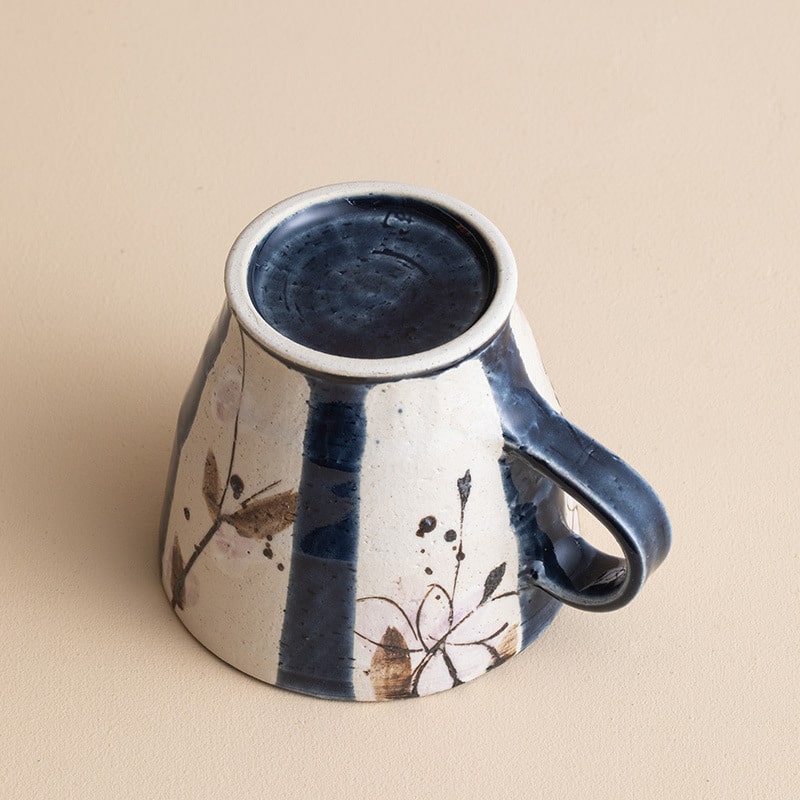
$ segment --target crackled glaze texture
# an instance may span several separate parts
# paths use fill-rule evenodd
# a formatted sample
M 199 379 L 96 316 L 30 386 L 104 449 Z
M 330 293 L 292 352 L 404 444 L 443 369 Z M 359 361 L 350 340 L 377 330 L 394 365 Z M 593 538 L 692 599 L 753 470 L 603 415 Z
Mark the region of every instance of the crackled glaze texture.
M 229 299 L 215 325 L 180 413 L 162 520 L 161 559 L 164 589 L 181 621 L 209 649 L 244 672 L 287 689 L 327 698 L 377 700 L 419 696 L 457 686 L 494 668 L 528 645 L 550 622 L 563 602 L 589 609 L 616 608 L 629 600 L 666 553 L 670 535 L 662 507 L 638 475 L 562 418 L 529 328 L 513 301 L 507 274 L 514 269 L 492 225 L 447 199 L 407 187 L 361 185 L 312 192 L 292 212 L 254 222 L 245 256 L 247 281 L 228 283 Z M 622 559 L 602 554 L 578 536 L 575 500 L 564 489 L 597 515 L 615 535 L 624 553 Z M 314 348 L 313 358 L 331 370 L 310 369 L 281 344 L 286 336 Z M 482 324 L 490 334 L 465 357 L 452 358 L 450 349 Z M 394 363 L 404 367 L 386 378 Z M 402 325 L 414 325 L 416 339 Z

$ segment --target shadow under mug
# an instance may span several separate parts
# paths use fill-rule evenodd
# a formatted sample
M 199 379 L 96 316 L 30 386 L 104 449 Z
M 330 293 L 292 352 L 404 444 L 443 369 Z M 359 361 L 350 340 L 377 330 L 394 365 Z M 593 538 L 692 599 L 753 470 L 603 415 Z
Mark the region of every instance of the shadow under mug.
M 230 251 L 226 273 L 227 298 L 180 411 L 162 518 L 160 545 L 163 584 L 173 607 L 191 634 L 223 660 L 268 683 L 320 697 L 369 700 L 417 696 L 452 688 L 493 668 L 524 648 L 545 628 L 563 603 L 587 610 L 613 610 L 629 602 L 670 549 L 669 522 L 654 491 L 634 470 L 562 417 L 527 323 L 515 303 L 516 267 L 510 248 L 498 229 L 474 209 L 442 194 L 402 184 L 350 183 L 304 192 L 273 207 L 246 227 Z M 621 557 L 600 552 L 577 534 L 576 503 L 597 517 L 618 541 Z

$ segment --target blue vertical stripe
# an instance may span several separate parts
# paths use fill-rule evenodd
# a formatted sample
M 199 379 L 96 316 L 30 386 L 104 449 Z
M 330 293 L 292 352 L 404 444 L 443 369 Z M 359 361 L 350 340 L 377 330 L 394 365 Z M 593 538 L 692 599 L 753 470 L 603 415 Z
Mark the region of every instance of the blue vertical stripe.
M 276 684 L 297 691 L 334 698 L 353 699 L 353 634 L 355 622 L 360 470 L 366 435 L 365 399 L 368 387 L 309 378 L 310 396 L 296 518 L 294 523 L 292 556 Z

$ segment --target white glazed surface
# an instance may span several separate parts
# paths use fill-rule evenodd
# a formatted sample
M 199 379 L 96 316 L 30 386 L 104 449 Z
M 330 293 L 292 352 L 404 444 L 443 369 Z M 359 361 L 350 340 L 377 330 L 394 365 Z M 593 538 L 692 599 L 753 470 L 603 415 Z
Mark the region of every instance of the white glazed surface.
M 298 487 L 308 386 L 301 375 L 269 357 L 242 334 L 233 316 L 218 357 L 203 388 L 195 422 L 182 449 L 162 564 L 164 586 L 171 600 L 172 550 L 177 540 L 185 560 L 213 523 L 203 495 L 204 468 L 209 450 L 215 454 L 222 482 L 228 470 L 241 477 L 245 488 L 240 500 L 278 480 L 271 494 Z M 272 560 L 263 555 L 265 541 L 240 537 L 233 526 L 224 522 L 186 578 L 184 609 L 177 609 L 183 623 L 208 649 L 239 668 L 270 683 L 275 681 L 278 647 L 291 551 L 291 528 L 287 526 L 271 540 Z M 230 514 L 240 505 L 229 490 L 221 512 Z M 245 383 L 242 387 L 242 343 L 245 347 Z M 235 426 L 237 431 L 235 452 L 233 446 Z M 189 509 L 191 517 L 187 521 L 184 509 Z

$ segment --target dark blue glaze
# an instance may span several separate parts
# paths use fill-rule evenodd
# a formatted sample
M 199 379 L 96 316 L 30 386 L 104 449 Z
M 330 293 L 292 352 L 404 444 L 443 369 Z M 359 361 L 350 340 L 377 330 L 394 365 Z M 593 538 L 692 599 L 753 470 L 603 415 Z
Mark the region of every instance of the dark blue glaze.
M 168 471 L 165 495 L 161 514 L 159 538 L 159 563 L 163 555 L 181 451 L 194 421 L 207 377 L 217 358 L 228 331 L 231 315 L 230 307 L 226 303 L 210 334 L 191 382 L 180 408 L 171 458 Z
M 363 358 L 395 357 L 425 351 L 447 342 L 466 331 L 480 317 L 492 297 L 494 273 L 485 243 L 460 221 L 435 206 L 407 198 L 368 196 L 319 203 L 298 213 L 278 225 L 254 251 L 249 277 L 249 290 L 256 308 L 268 323 L 289 338 L 311 348 L 336 355 Z
M 509 509 L 511 526 L 517 538 L 520 572 L 518 578 L 518 587 L 522 627 L 521 634 L 523 648 L 529 644 L 556 613 L 562 604 L 533 585 L 529 579 L 530 565 L 539 562 L 546 562 L 551 568 L 563 571 L 570 565 L 560 563 L 556 555 L 556 547 L 565 537 L 574 538 L 561 517 L 559 492 L 553 483 L 532 470 L 513 454 L 507 454 L 499 461 L 506 499 Z M 549 617 L 542 612 L 552 607 L 552 613 Z
M 543 399 L 529 379 L 509 326 L 479 355 L 500 415 L 509 455 L 501 461 L 507 495 L 511 502 L 511 521 L 520 542 L 520 586 L 536 587 L 569 604 L 590 610 L 612 610 L 630 602 L 650 572 L 662 562 L 670 546 L 670 528 L 664 509 L 651 487 L 630 467 L 571 424 Z M 610 529 L 623 551 L 624 559 L 604 554 L 568 531 L 558 508 L 558 493 L 552 483 L 568 492 Z M 529 499 L 520 503 L 516 483 L 510 490 L 509 458 L 522 459 L 546 480 L 534 488 Z
M 360 469 L 366 434 L 365 398 L 368 387 L 308 378 L 311 390 L 304 446 L 304 457 L 298 493 L 298 504 L 293 533 L 293 548 L 279 658 L 278 685 L 301 692 L 335 698 L 352 699 L 353 633 L 355 622 Z

